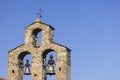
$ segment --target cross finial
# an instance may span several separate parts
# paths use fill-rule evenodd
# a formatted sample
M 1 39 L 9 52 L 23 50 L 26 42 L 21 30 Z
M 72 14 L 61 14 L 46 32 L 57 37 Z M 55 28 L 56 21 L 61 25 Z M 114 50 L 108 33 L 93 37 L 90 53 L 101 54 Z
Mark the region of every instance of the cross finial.
M 43 10 L 40 8 L 37 13 L 37 15 L 39 18 L 43 18 L 42 17 Z

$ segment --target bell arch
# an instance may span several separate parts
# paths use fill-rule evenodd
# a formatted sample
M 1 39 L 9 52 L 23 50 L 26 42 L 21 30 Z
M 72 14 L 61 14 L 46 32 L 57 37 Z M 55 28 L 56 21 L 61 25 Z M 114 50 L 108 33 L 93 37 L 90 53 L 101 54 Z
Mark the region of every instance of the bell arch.
M 33 55 L 31 53 L 27 51 L 25 51 L 21 52 L 18 56 L 18 60 L 23 60 L 26 55 L 30 54 Z
M 49 46 L 45 45 L 46 47 L 42 52 L 42 56 L 43 62 L 46 56 L 49 52 L 54 51 L 56 52 L 56 74 L 55 72 L 56 79 L 54 80 L 70 80 L 70 76 L 69 78 L 70 74 L 70 51 L 67 47 L 60 45 L 56 43 L 54 43 L 50 45 Z M 44 68 L 43 69 L 44 74 L 43 77 L 45 77 L 46 73 L 45 75 L 46 72 Z
M 18 74 L 19 76 L 22 76 L 20 77 L 21 78 L 21 80 L 26 80 L 26 77 L 24 75 L 25 74 L 25 68 L 27 67 L 25 66 L 27 60 L 29 60 L 29 59 L 26 59 L 26 61 L 24 59 L 26 56 L 30 55 L 32 57 L 32 54 L 29 52 L 28 51 L 24 51 L 22 52 L 18 55 L 18 64 L 19 66 L 18 66 L 18 71 L 19 73 Z M 28 69 L 30 70 L 30 74 L 32 70 L 31 69 L 32 69 L 32 63 L 30 65 L 31 68 Z M 31 74 L 30 75 L 29 78 L 32 78 Z M 28 76 L 27 76 L 28 79 Z M 32 60 L 32 59 L 31 59 Z M 32 62 L 32 61 L 31 62 Z M 28 74 L 29 75 L 29 74 Z
M 46 24 L 41 22 L 38 20 L 37 21 L 33 23 L 27 27 L 26 28 L 26 32 L 25 36 L 26 34 L 25 39 L 25 44 L 34 44 L 36 47 L 35 43 L 36 44 L 35 42 L 37 41 L 37 37 L 36 36 L 40 31 L 42 33 L 41 42 L 42 43 L 44 43 L 53 42 L 54 34 L 54 28 L 49 25 Z M 36 41 L 35 41 L 35 40 L 36 40 Z
M 47 49 L 43 51 L 42 56 L 44 58 L 46 58 L 46 55 L 50 52 L 54 51 L 57 52 L 53 49 Z M 56 52 L 56 54 L 57 54 L 57 53 Z
M 42 31 L 40 28 L 36 28 L 32 31 L 32 35 L 31 33 L 33 39 L 33 43 L 32 43 L 35 47 L 39 47 L 42 42 Z M 37 35 L 40 34 L 41 34 L 41 35 Z
M 55 76 L 56 72 L 56 64 L 55 66 L 56 62 L 56 56 L 57 54 L 55 50 L 53 49 L 47 49 L 43 51 L 42 56 L 42 63 L 44 66 L 42 68 L 43 71 L 42 71 L 44 75 L 43 76 L 43 80 L 50 80 L 47 78 L 50 78 L 49 75 L 52 77 L 52 79 L 56 80 L 56 74 Z M 53 65 L 53 71 L 54 72 L 50 73 L 47 74 L 47 72 L 49 68 L 49 66 L 48 61 L 49 63 L 50 56 L 53 56 L 54 59 L 53 59 L 55 63 Z M 52 74 L 54 76 L 51 76 Z M 51 74 L 51 75 L 50 75 L 50 74 Z

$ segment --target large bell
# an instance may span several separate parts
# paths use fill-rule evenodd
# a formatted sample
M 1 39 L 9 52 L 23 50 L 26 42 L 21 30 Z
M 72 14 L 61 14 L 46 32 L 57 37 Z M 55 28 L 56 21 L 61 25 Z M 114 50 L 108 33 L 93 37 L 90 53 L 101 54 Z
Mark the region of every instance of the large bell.
M 30 66 L 32 65 L 29 64 L 29 60 L 26 60 L 25 69 L 25 70 L 24 74 L 27 75 L 31 75 Z
M 46 74 L 51 75 L 55 75 L 55 71 L 54 68 L 55 61 L 51 59 L 53 59 L 53 57 L 54 56 L 50 55 L 50 61 L 49 59 L 47 66 L 48 64 L 48 67 L 46 71 Z
M 49 65 L 48 68 L 47 72 L 45 73 L 51 75 L 55 75 L 54 65 L 53 67 L 53 65 Z

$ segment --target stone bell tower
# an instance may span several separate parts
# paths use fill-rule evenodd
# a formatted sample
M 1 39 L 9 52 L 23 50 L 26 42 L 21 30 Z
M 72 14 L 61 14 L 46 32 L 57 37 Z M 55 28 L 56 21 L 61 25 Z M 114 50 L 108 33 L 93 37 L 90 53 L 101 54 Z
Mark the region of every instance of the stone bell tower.
M 48 80 L 45 78 L 47 74 L 46 73 L 46 56 L 49 52 L 54 51 L 56 52 L 56 67 L 55 71 L 56 79 L 54 80 L 70 80 L 70 49 L 55 42 L 54 41 L 54 28 L 49 25 L 44 23 L 38 18 L 35 22 L 26 27 L 25 39 L 25 43 L 17 47 L 10 51 L 9 50 L 8 63 L 8 80 L 25 80 L 23 79 L 24 71 L 24 62 L 23 60 L 26 55 L 31 54 L 32 56 L 31 74 L 32 78 L 31 80 Z M 40 31 L 42 34 L 42 38 L 41 43 L 39 46 L 38 41 L 37 35 Z

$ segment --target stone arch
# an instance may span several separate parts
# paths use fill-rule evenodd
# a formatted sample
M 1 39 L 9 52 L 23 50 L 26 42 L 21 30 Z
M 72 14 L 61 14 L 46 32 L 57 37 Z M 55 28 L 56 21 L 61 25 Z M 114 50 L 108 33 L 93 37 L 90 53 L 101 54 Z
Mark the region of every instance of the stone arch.
M 30 25 L 31 26 L 26 27 L 26 31 L 25 44 L 31 44 L 32 42 L 32 45 L 37 46 L 39 45 L 37 45 L 38 41 L 37 43 L 37 39 L 36 35 L 40 32 L 42 33 L 41 43 L 44 43 L 53 42 L 54 37 L 53 39 L 54 35 L 54 28 L 53 28 L 49 25 L 45 24 L 41 22 L 36 22 Z
M 32 54 L 30 52 L 26 51 L 22 52 L 18 55 L 18 60 L 23 60 L 26 55 L 31 54 L 32 57 Z
M 19 68 L 23 68 L 24 66 L 24 61 L 23 61 L 26 55 L 27 56 L 29 53 L 31 57 L 33 57 L 31 52 L 25 51 L 24 51 L 22 52 L 18 55 L 18 60 Z
M 42 63 L 43 65 L 47 65 L 48 60 L 46 59 L 48 58 L 50 54 L 48 53 L 52 52 L 55 52 L 55 55 L 52 56 L 54 56 L 55 64 L 56 64 L 57 56 L 57 54 L 56 50 L 49 48 L 47 49 L 45 49 L 42 53 Z M 47 76 L 48 78 L 49 76 L 48 77 L 46 73 L 48 66 L 43 66 L 42 70 L 44 71 L 42 71 L 44 75 L 43 78 L 45 80 L 46 80 Z M 56 65 L 54 67 L 55 72 L 56 74 Z M 56 75 L 53 75 L 55 76 L 51 77 L 55 79 L 56 77 Z M 55 60 L 55 58 L 56 58 L 56 59 Z
M 42 56 L 44 58 L 46 58 L 46 55 L 50 52 L 54 51 L 57 52 L 53 49 L 47 49 L 43 51 Z M 57 54 L 57 53 L 56 52 L 56 54 Z
M 19 75 L 21 79 L 19 80 L 24 80 L 25 76 L 24 78 L 25 67 L 24 58 L 28 55 L 30 54 L 32 58 L 32 53 L 28 51 L 22 51 L 24 52 L 20 52 L 18 56 L 18 66 L 19 64 L 18 69 L 18 73 L 19 71 L 18 75 Z M 31 70 L 32 68 L 32 62 L 31 64 Z M 31 78 L 33 77 L 28 76 Z
M 32 34 L 36 35 L 35 36 L 41 31 L 43 31 L 39 28 L 35 28 L 34 30 L 33 28 Z
M 36 28 L 32 30 L 32 35 L 31 33 L 33 40 L 33 42 L 34 46 L 38 47 L 42 41 L 42 31 L 40 28 Z M 38 32 L 39 34 L 40 32 L 41 36 L 38 36 Z M 40 38 L 40 43 L 39 41 Z

